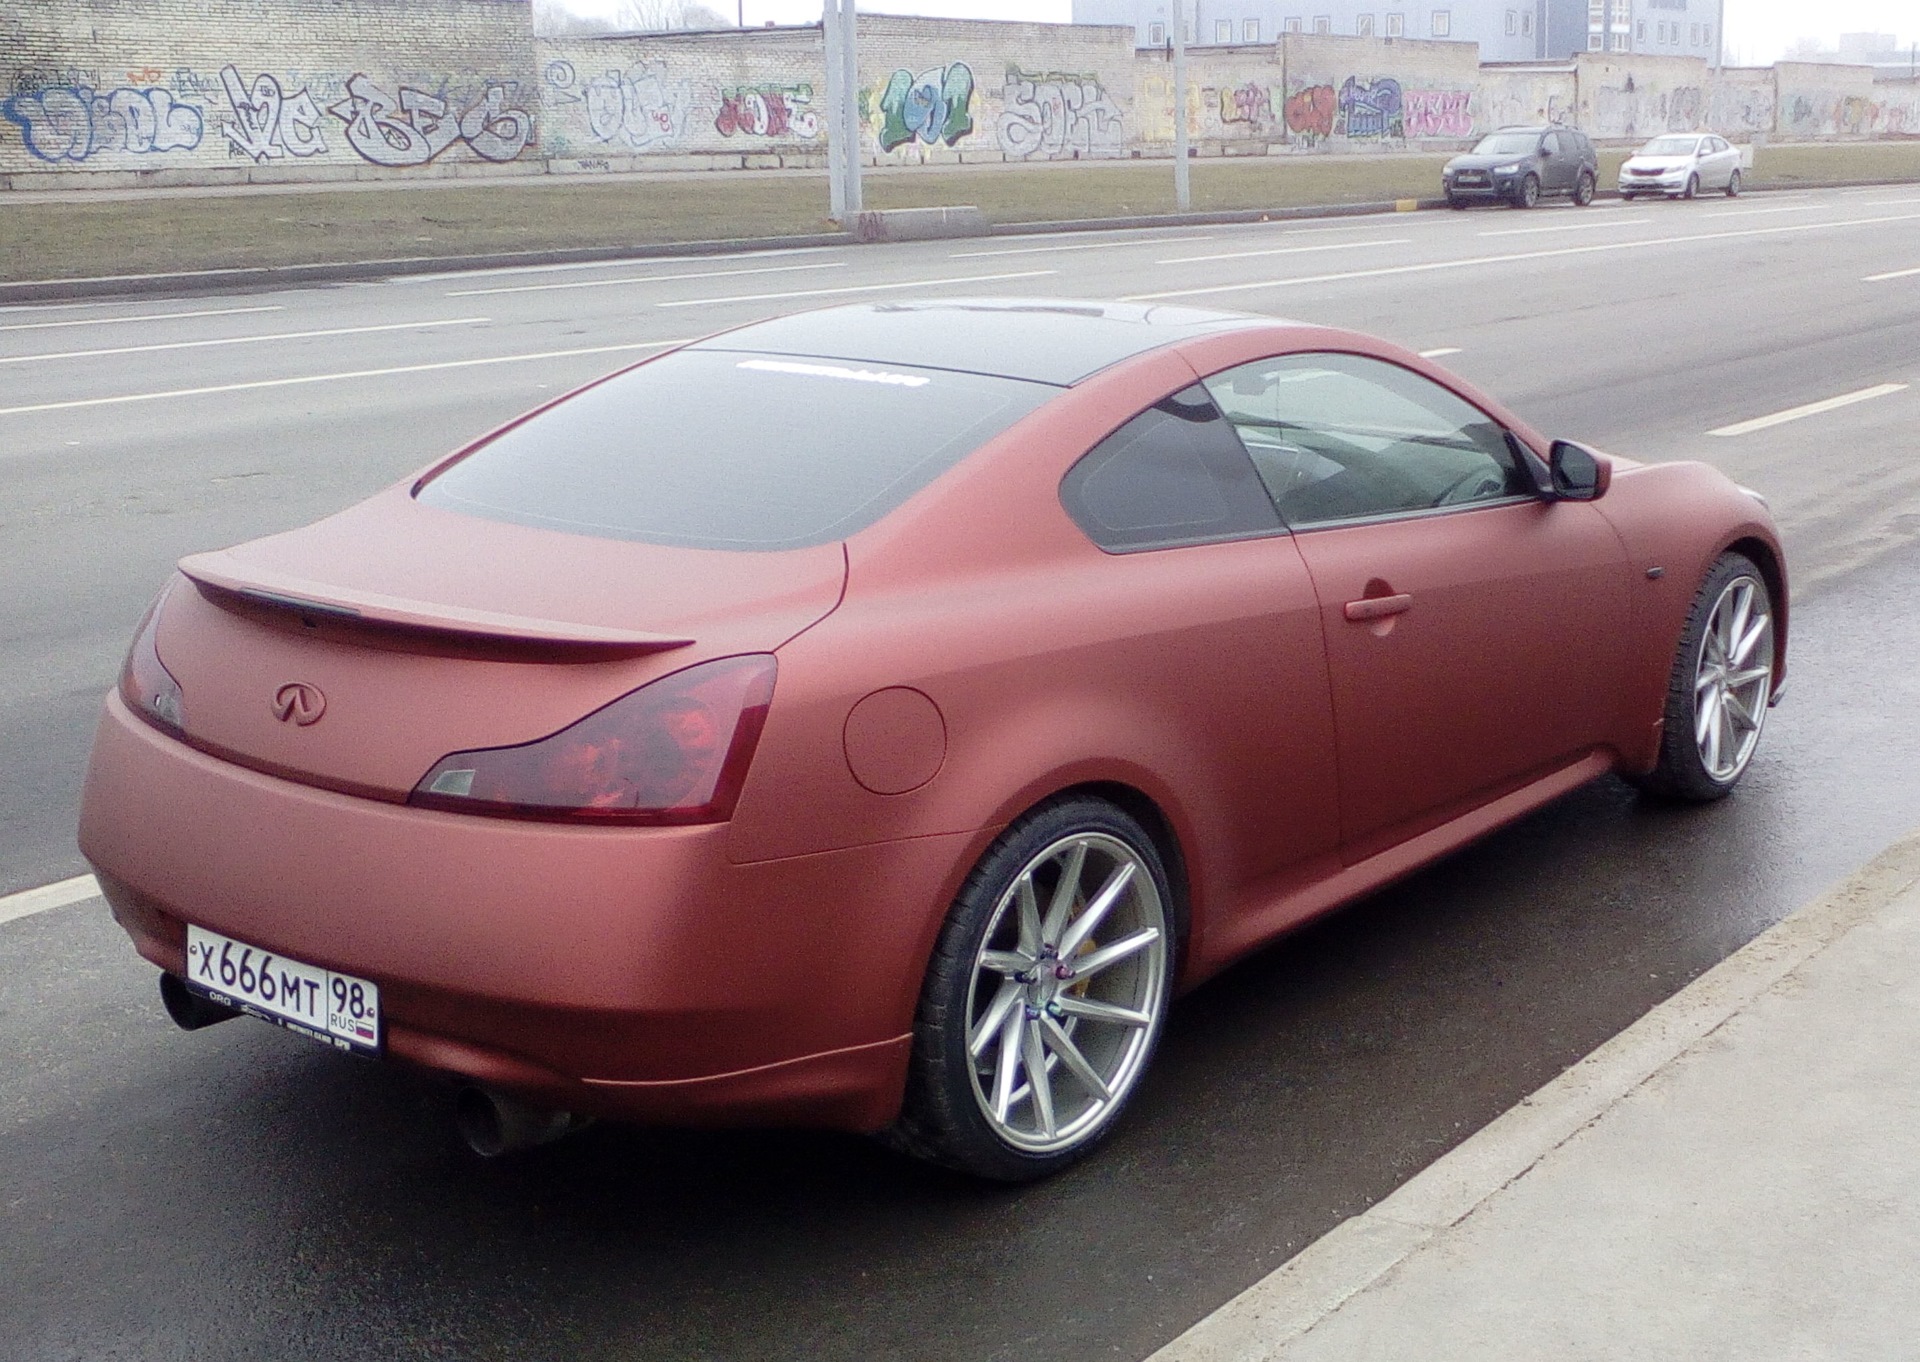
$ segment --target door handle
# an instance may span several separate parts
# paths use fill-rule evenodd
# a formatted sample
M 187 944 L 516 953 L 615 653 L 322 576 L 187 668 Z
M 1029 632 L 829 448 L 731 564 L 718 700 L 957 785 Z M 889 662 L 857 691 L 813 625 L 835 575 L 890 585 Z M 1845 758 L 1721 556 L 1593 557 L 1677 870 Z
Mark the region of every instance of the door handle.
M 1377 620 L 1409 611 L 1414 601 L 1410 594 L 1401 593 L 1379 597 L 1373 597 L 1347 602 L 1344 607 L 1345 618 L 1351 622 L 1364 622 Z

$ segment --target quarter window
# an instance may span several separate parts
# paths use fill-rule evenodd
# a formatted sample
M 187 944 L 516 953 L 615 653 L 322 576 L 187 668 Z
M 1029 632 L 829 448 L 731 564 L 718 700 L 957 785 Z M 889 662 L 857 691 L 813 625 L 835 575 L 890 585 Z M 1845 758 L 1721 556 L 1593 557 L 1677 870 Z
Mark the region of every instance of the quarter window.
M 1209 377 L 1204 384 L 1241 438 L 1265 488 L 1284 521 L 1293 528 L 1470 505 L 1532 494 L 1530 480 L 1518 465 L 1500 426 L 1476 407 L 1424 377 L 1384 361 L 1348 354 L 1312 353 L 1259 361 Z
M 1099 443 L 1073 466 L 1061 484 L 1062 505 L 1087 535 L 1101 548 L 1118 553 L 1275 534 L 1283 528 L 1243 445 L 1204 388 L 1196 385 L 1157 403 Z

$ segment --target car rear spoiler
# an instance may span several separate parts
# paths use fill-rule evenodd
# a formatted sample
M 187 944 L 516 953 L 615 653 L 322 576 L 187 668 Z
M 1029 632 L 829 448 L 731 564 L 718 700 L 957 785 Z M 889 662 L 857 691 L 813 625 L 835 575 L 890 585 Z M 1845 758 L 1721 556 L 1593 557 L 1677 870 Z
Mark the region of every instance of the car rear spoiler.
M 225 596 L 252 607 L 306 617 L 314 626 L 326 621 L 384 632 L 434 636 L 444 640 L 527 647 L 540 651 L 609 658 L 672 650 L 692 644 L 692 638 L 598 625 L 560 621 L 409 600 L 359 589 L 318 583 L 237 561 L 229 552 L 219 551 L 183 557 L 178 569 L 210 597 Z

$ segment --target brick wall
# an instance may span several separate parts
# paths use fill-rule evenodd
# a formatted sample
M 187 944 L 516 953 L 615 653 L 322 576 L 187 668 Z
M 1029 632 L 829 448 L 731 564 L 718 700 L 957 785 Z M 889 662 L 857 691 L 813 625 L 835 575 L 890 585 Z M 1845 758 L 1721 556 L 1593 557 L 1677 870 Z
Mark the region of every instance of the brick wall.
M 449 173 L 539 156 L 528 0 L 73 0 L 30 0 L 0 59 L 0 173 L 81 172 L 90 183 L 336 178 L 370 173 Z

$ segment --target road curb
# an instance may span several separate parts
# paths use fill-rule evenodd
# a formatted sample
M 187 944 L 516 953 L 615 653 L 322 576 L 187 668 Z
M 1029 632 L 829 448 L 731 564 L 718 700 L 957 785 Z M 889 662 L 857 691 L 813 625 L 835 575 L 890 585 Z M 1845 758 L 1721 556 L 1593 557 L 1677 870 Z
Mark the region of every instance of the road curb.
M 1782 920 L 1422 1171 L 1372 1208 L 1346 1221 L 1152 1355 L 1147 1362 L 1248 1362 L 1279 1357 L 1285 1348 L 1483 1205 L 1798 968 L 1920 881 L 1920 831 L 1893 844 L 1855 875 Z

